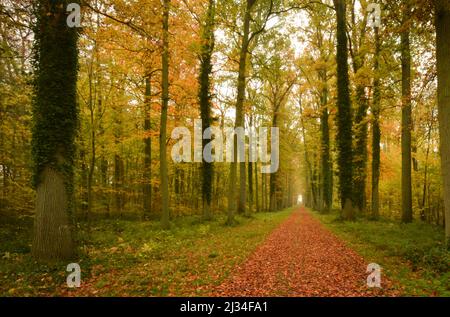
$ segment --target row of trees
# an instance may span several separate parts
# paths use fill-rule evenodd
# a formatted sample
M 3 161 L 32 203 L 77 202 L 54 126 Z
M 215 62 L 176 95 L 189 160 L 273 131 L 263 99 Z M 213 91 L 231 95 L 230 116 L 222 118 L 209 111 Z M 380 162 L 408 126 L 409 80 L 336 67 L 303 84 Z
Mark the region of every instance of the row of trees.
M 218 4 L 213 1 L 186 1 L 174 2 L 142 1 L 134 4 L 117 1 L 92 1 L 83 3 L 82 29 L 69 28 L 66 24 L 68 1 L 42 1 L 37 6 L 23 1 L 24 8 L 16 3 L 6 3 L 4 9 L 8 16 L 22 8 L 30 17 L 29 24 L 7 19 L 16 29 L 34 26 L 34 59 L 35 89 L 33 107 L 33 155 L 37 206 L 33 252 L 38 259 L 68 258 L 73 255 L 73 235 L 71 225 L 73 218 L 91 221 L 98 215 L 144 218 L 161 217 L 162 227 L 169 227 L 171 217 L 199 213 L 207 220 L 228 209 L 228 223 L 233 223 L 235 212 L 245 215 L 264 210 L 277 210 L 292 205 L 296 199 L 298 178 L 294 172 L 297 161 L 296 154 L 300 143 L 288 129 L 292 122 L 288 116 L 287 102 L 293 83 L 292 69 L 280 70 L 281 58 L 274 65 L 259 44 L 269 19 L 281 5 L 269 1 L 242 5 L 233 1 Z M 280 128 L 283 163 L 276 175 L 261 174 L 261 163 L 239 163 L 239 178 L 236 164 L 215 163 L 176 164 L 167 158 L 175 140 L 170 138 L 171 129 L 178 126 L 193 127 L 194 118 L 202 118 L 203 129 L 209 127 L 243 126 L 247 129 L 275 124 Z M 18 205 L 9 191 L 2 202 L 12 210 Z M 233 14 L 246 21 L 241 29 L 226 24 L 233 20 Z M 224 37 L 215 45 L 215 31 L 220 28 Z M 257 64 L 251 65 L 250 51 L 258 55 Z M 236 122 L 229 112 L 234 110 L 242 117 Z M 217 11 L 227 12 L 227 20 L 218 18 Z M 223 60 L 221 70 L 213 70 L 219 58 Z M 277 96 L 280 82 L 284 91 L 281 100 Z M 282 85 L 287 75 L 291 83 L 286 88 Z M 23 44 L 31 51 L 31 42 L 28 38 Z M 277 57 L 275 46 L 270 52 L 270 57 Z M 217 78 L 212 75 L 214 71 L 222 72 Z M 266 69 L 260 74 L 255 73 L 257 68 Z M 277 77 L 272 77 L 272 70 L 277 70 Z M 57 122 L 55 129 L 51 129 L 51 122 Z M 257 12 L 260 8 L 265 12 L 259 16 Z M 224 55 L 219 57 L 217 46 Z M 225 45 L 230 40 L 236 45 Z M 130 12 L 135 18 L 129 21 Z
M 2 1 L 1 112 L 1 163 L 2 209 L 22 213 L 32 210 L 33 191 L 28 183 L 31 174 L 35 174 L 36 201 L 34 253 L 38 259 L 68 258 L 74 255 L 72 221 L 83 219 L 89 224 L 97 216 L 115 216 L 145 219 L 160 218 L 163 227 L 168 228 L 172 217 L 197 213 L 207 220 L 223 212 L 231 225 L 236 213 L 245 215 L 264 210 L 274 211 L 293 205 L 301 193 L 307 205 L 326 213 L 339 204 L 344 220 L 363 215 L 372 217 L 401 215 L 403 221 L 410 222 L 416 209 L 422 220 L 442 224 L 450 208 L 446 193 L 449 189 L 448 150 L 445 136 L 448 131 L 448 45 L 443 37 L 448 26 L 449 8 L 445 1 L 380 1 L 383 13 L 382 26 L 372 29 L 368 23 L 368 1 L 194 0 L 145 0 L 134 2 L 115 0 L 82 1 L 82 29 L 70 28 L 66 25 L 68 1 Z M 171 130 L 179 125 L 192 128 L 196 118 L 201 118 L 203 128 L 243 127 L 247 129 L 272 126 L 280 128 L 280 169 L 274 174 L 261 174 L 261 163 L 174 163 L 169 158 L 172 145 Z M 442 157 L 443 184 L 440 175 L 439 152 Z M 439 111 L 435 107 L 437 88 Z M 437 29 L 437 50 L 434 36 Z
M 320 146 L 314 146 L 313 136 L 305 140 L 306 182 L 308 188 L 307 204 L 319 210 L 330 211 L 332 187 L 330 150 L 334 145 L 336 161 L 337 188 L 342 218 L 349 220 L 362 215 L 378 220 L 380 213 L 397 216 L 405 223 L 412 222 L 415 211 L 421 220 L 441 225 L 446 224 L 448 238 L 448 227 L 445 189 L 447 178 L 444 170 L 447 157 L 445 132 L 449 121 L 442 117 L 447 110 L 441 89 L 445 89 L 446 73 L 436 69 L 445 48 L 439 41 L 439 25 L 446 16 L 449 5 L 436 1 L 378 1 L 382 12 L 380 25 L 371 23 L 368 1 L 352 2 L 334 0 L 332 8 L 319 4 L 311 11 L 308 34 L 310 49 L 303 63 L 304 73 L 308 86 L 308 97 L 315 101 L 308 115 L 316 120 L 309 129 L 315 134 L 320 132 L 321 138 Z M 331 124 L 336 123 L 335 142 L 330 142 Z M 336 27 L 335 43 L 329 32 L 334 23 Z M 337 96 L 335 105 L 327 99 L 331 92 Z M 333 43 L 336 45 L 335 66 L 332 59 L 334 53 Z M 439 152 L 442 159 L 442 176 L 440 172 Z M 320 164 L 310 163 L 320 156 Z M 433 36 L 437 30 L 437 43 Z M 332 76 L 335 67 L 338 75 Z M 436 89 L 440 97 L 436 99 Z M 396 209 L 402 212 L 396 215 Z

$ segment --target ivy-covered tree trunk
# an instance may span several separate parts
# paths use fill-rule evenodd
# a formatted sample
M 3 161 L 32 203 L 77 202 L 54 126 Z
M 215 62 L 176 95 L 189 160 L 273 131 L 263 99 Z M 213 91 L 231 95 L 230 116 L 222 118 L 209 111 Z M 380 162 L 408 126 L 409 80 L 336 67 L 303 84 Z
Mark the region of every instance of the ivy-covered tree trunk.
M 66 5 L 75 0 L 63 1 L 41 0 L 36 7 L 35 50 L 35 72 L 33 112 L 34 127 L 33 132 L 33 156 L 35 169 L 36 205 L 32 253 L 35 258 L 42 261 L 69 260 L 75 255 L 75 247 L 73 237 L 71 215 L 73 204 L 73 169 L 75 149 L 74 140 L 76 134 L 78 122 L 78 110 L 76 102 L 76 90 L 78 59 L 77 44 L 78 35 L 76 28 L 69 28 L 66 22 Z
M 209 0 L 205 21 L 202 32 L 202 44 L 200 58 L 199 91 L 199 99 L 203 131 L 211 127 L 211 88 L 212 56 L 214 48 L 214 41 L 215 1 L 213 0 Z M 202 164 L 202 199 L 203 217 L 207 220 L 211 218 L 211 208 L 213 176 L 214 171 L 212 162 L 206 162 L 203 157 Z M 202 143 L 203 148 L 211 141 L 203 138 Z
M 338 163 L 339 191 L 342 211 L 341 215 L 343 219 L 349 220 L 354 218 L 352 195 L 352 191 L 353 171 L 352 167 L 353 163 L 352 142 L 352 117 L 349 82 L 348 65 L 348 49 L 347 36 L 346 13 L 346 0 L 333 0 L 337 15 L 337 51 L 336 55 L 337 65 L 337 137 Z
M 161 109 L 160 132 L 160 172 L 161 194 L 162 201 L 161 212 L 162 212 L 161 219 L 162 227 L 166 229 L 170 227 L 169 200 L 168 167 L 167 156 L 167 148 L 166 144 L 167 134 L 167 119 L 169 96 L 169 22 L 170 0 L 163 0 L 163 26 L 162 33 L 163 31 L 162 52 L 162 105 Z
M 374 70 L 375 76 L 374 80 L 372 112 L 373 119 L 372 120 L 372 191 L 371 208 L 372 218 L 376 220 L 379 218 L 379 188 L 380 166 L 380 144 L 381 136 L 380 123 L 381 91 L 381 87 L 379 69 L 380 47 L 380 43 L 379 28 L 375 28 L 375 43 Z
M 447 244 L 450 245 L 450 42 L 448 38 L 450 30 L 450 3 L 446 0 L 435 0 L 436 18 L 435 24 L 436 28 L 437 66 L 438 88 L 438 98 L 439 120 L 441 164 L 442 174 L 444 187 L 443 192 L 445 215 L 445 235 Z
M 410 30 L 408 25 L 410 16 L 410 8 L 408 4 L 404 5 L 402 23 L 404 29 L 401 34 L 401 57 L 402 79 L 402 127 L 401 132 L 402 136 L 401 140 L 402 156 L 402 222 L 407 223 L 412 222 L 412 187 L 411 164 L 411 135 L 412 121 L 411 98 L 411 61 L 410 38 Z
M 364 212 L 366 208 L 366 192 L 367 170 L 367 137 L 368 135 L 367 112 L 369 104 L 367 99 L 365 90 L 366 84 L 359 74 L 365 65 L 367 52 L 363 46 L 366 35 L 366 20 L 361 21 L 361 25 L 359 28 L 356 19 L 355 8 L 355 2 L 353 1 L 351 6 L 352 8 L 351 21 L 352 35 L 350 38 L 351 42 L 350 49 L 356 84 L 355 90 L 356 112 L 353 125 L 355 139 L 353 153 L 353 186 L 352 190 L 353 198 L 352 200 L 355 208 L 355 212 Z

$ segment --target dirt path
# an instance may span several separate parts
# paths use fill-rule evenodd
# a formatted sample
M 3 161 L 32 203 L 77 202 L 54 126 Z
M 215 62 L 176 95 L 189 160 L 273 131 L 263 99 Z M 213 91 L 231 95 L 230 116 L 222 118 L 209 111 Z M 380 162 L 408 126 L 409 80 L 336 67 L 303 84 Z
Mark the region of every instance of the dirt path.
M 267 239 L 235 272 L 231 278 L 219 286 L 215 295 L 222 296 L 378 296 L 394 296 L 396 292 L 392 291 L 392 283 L 382 276 L 382 289 L 367 288 L 367 262 L 325 227 L 306 210 L 302 208 L 295 212 L 270 235 Z

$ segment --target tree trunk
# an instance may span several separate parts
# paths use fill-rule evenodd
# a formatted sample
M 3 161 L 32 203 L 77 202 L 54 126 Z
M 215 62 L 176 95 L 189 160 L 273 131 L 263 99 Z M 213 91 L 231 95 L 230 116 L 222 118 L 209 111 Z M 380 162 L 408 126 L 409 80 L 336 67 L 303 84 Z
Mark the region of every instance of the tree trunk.
M 367 118 L 368 102 L 365 91 L 365 84 L 358 78 L 355 78 L 357 82 L 355 92 L 357 109 L 353 124 L 355 139 L 353 154 L 353 186 L 352 190 L 353 196 L 353 204 L 355 208 L 355 212 L 364 212 L 366 208 L 366 191 L 367 169 Z M 366 31 L 366 26 L 364 23 L 359 31 L 359 40 L 355 15 L 355 1 L 352 1 L 351 27 L 353 29 L 351 41 L 352 41 L 351 49 L 353 65 L 354 77 L 358 77 L 358 73 L 365 64 L 366 56 L 366 50 L 362 46 L 364 42 Z
M 256 1 L 257 0 L 247 0 L 247 2 L 244 17 L 243 32 L 239 62 L 239 68 L 237 88 L 236 115 L 235 124 L 235 128 L 239 127 L 244 128 L 244 109 L 246 77 L 246 67 L 248 51 L 251 14 L 251 10 Z M 228 223 L 232 223 L 234 210 L 236 209 L 235 202 L 236 197 L 235 192 L 237 181 L 237 169 L 238 165 L 237 160 L 237 134 L 234 137 L 234 156 L 233 161 L 230 166 L 229 191 L 228 198 Z M 245 213 L 246 193 L 246 180 L 245 161 L 240 163 L 239 162 L 240 177 L 239 188 L 238 213 Z
M 329 213 L 331 209 L 332 205 L 332 173 L 330 151 L 329 117 L 328 106 L 327 108 L 328 100 L 327 73 L 326 69 L 324 69 L 319 72 L 319 76 L 321 79 L 323 87 L 321 93 L 321 117 L 320 121 L 321 135 L 321 173 L 322 179 L 321 183 L 322 187 L 322 198 L 323 204 L 321 207 L 321 212 Z
M 450 245 L 450 43 L 448 39 L 448 35 L 450 31 L 450 4 L 445 0 L 435 0 L 436 12 L 436 28 L 437 66 L 438 88 L 438 99 L 439 119 L 441 166 L 444 187 L 443 191 L 445 223 L 445 235 L 447 244 Z
M 379 118 L 380 120 L 381 94 L 381 88 L 379 67 L 380 49 L 380 45 L 379 29 L 375 27 L 375 39 L 376 45 L 374 61 L 374 70 L 375 74 L 372 113 L 373 117 L 372 126 L 372 193 L 371 208 L 372 218 L 376 220 L 379 218 L 379 188 L 380 166 L 380 144 L 381 134 Z
M 74 253 L 74 245 L 71 232 L 72 228 L 68 210 L 72 199 L 67 192 L 67 187 L 63 173 L 47 166 L 40 174 L 40 182 L 37 187 L 36 196 L 36 205 L 35 228 L 33 242 L 33 255 L 39 260 L 58 260 L 60 259 L 67 260 L 73 257 Z
M 34 181 L 36 186 L 36 207 L 32 253 L 37 260 L 44 261 L 71 260 L 75 254 L 75 245 L 72 236 L 72 226 L 71 215 L 73 203 L 73 168 L 75 148 L 74 141 L 78 124 L 78 115 L 76 103 L 76 88 L 78 61 L 77 42 L 78 34 L 76 30 L 67 26 L 66 19 L 66 6 L 70 1 L 63 1 L 63 5 L 58 2 L 47 0 L 41 0 L 37 8 L 37 24 L 35 30 L 36 73 L 33 112 L 34 125 L 33 136 L 33 157 L 35 165 Z
M 301 131 L 303 139 L 304 148 L 305 170 L 305 177 L 307 189 L 305 206 L 315 209 L 316 207 L 316 195 L 314 181 L 313 168 L 309 156 L 308 145 L 306 137 L 306 132 L 305 123 L 303 117 L 303 111 L 302 107 L 301 96 L 299 102 L 300 111 L 300 115 Z
M 365 96 L 365 87 L 359 84 L 356 88 L 356 96 L 358 104 L 357 112 L 355 118 L 355 134 L 356 141 L 353 155 L 354 161 L 354 168 L 353 175 L 354 173 L 353 198 L 354 206 L 356 206 L 359 212 L 364 212 L 366 205 L 366 190 L 367 168 L 367 126 L 366 117 L 368 106 L 368 102 Z
M 347 36 L 346 13 L 346 0 L 333 0 L 337 15 L 337 51 L 336 55 L 337 67 L 337 107 L 338 111 L 337 116 L 337 137 L 336 141 L 338 150 L 339 190 L 341 203 L 341 207 L 345 212 L 341 213 L 342 219 L 349 220 L 354 218 L 352 196 L 353 166 L 352 139 L 352 117 L 349 82 L 348 65 L 348 49 Z
M 211 92 L 212 55 L 214 48 L 214 41 L 215 1 L 213 0 L 209 0 L 205 23 L 202 32 L 202 45 L 200 59 L 199 90 L 199 99 L 203 131 L 211 127 Z M 213 176 L 214 172 L 213 167 L 213 163 L 205 161 L 203 157 L 202 162 L 202 200 L 203 216 L 205 220 L 211 219 L 211 208 Z M 204 148 L 210 141 L 207 139 L 202 139 L 202 147 Z
M 402 223 L 408 223 L 412 221 L 412 191 L 411 168 L 411 116 L 411 62 L 410 39 L 410 32 L 409 27 L 404 24 L 409 23 L 410 13 L 410 8 L 408 4 L 403 9 L 403 24 L 405 28 L 401 35 L 402 83 L 402 138 L 401 142 L 402 154 Z
M 124 203 L 124 199 L 123 194 L 124 190 L 123 186 L 124 172 L 124 163 L 123 159 L 119 150 L 119 146 L 121 142 L 122 128 L 122 106 L 118 105 L 115 110 L 114 125 L 114 143 L 116 148 L 116 152 L 114 156 L 114 190 L 115 212 L 121 216 L 122 216 Z
M 431 142 L 432 123 L 433 118 L 430 118 L 431 122 L 428 128 L 427 145 L 426 155 L 424 165 L 424 175 L 423 184 L 422 199 L 419 198 L 420 219 L 423 221 L 426 221 L 425 207 L 426 205 L 426 199 L 428 183 L 428 164 L 430 149 L 432 143 Z
M 254 169 L 255 179 L 255 199 L 256 211 L 257 213 L 260 212 L 260 207 L 259 194 L 259 190 L 258 173 L 258 164 L 256 161 L 254 164 L 255 171 Z
M 253 165 L 254 163 L 249 160 L 247 167 L 248 173 L 248 205 L 249 203 L 248 209 L 249 213 L 252 213 L 253 211 Z M 253 127 L 253 117 L 254 116 L 250 115 L 250 129 L 254 128 Z
M 81 191 L 80 195 L 81 201 L 81 209 L 82 215 L 86 215 L 88 208 L 88 201 L 89 203 L 88 194 L 88 170 L 86 162 L 86 153 L 85 142 L 81 134 L 80 136 L 79 155 L 80 156 L 81 166 Z
M 160 173 L 162 208 L 161 222 L 163 229 L 168 229 L 170 225 L 169 202 L 168 173 L 167 150 L 166 144 L 167 132 L 167 119 L 169 96 L 169 22 L 170 0 L 163 0 L 163 40 L 162 63 L 162 101 L 160 127 Z
M 149 74 L 145 79 L 145 87 L 144 122 L 144 133 L 146 134 L 144 138 L 144 159 L 143 182 L 143 207 L 144 219 L 150 217 L 151 213 L 152 186 L 151 183 L 151 139 L 150 135 L 151 131 L 151 78 Z
M 88 202 L 87 211 L 85 216 L 85 220 L 89 221 L 89 218 L 92 211 L 93 201 L 93 196 L 92 189 L 94 172 L 96 159 L 96 135 L 95 131 L 94 106 L 92 81 L 93 61 L 91 61 L 89 72 L 89 98 L 88 102 L 90 118 L 91 134 L 90 142 L 91 148 L 91 156 L 90 160 L 88 177 L 87 182 L 87 194 Z
M 313 206 L 314 210 L 320 211 L 321 210 L 320 201 L 320 192 L 319 187 L 320 175 L 318 175 L 319 171 L 319 164 L 318 155 L 316 151 L 313 151 L 312 156 L 312 185 L 311 183 L 313 198 Z
M 262 208 L 263 211 L 265 212 L 267 210 L 266 205 L 266 175 L 268 174 L 261 174 L 261 183 L 262 181 L 261 190 Z
M 115 204 L 115 208 L 117 213 L 122 217 L 124 201 L 123 196 L 123 182 L 124 164 L 123 160 L 120 155 L 116 154 L 114 157 L 114 186 Z
M 269 199 L 270 207 L 269 206 L 271 212 L 277 211 L 280 206 L 279 207 L 278 198 L 278 189 L 277 191 L 278 183 L 278 175 L 280 171 L 281 170 L 279 170 L 274 173 L 270 173 L 270 178 L 269 195 L 270 195 Z M 277 128 L 278 126 L 278 111 L 279 107 L 275 105 L 274 110 L 274 112 L 272 122 L 272 127 Z

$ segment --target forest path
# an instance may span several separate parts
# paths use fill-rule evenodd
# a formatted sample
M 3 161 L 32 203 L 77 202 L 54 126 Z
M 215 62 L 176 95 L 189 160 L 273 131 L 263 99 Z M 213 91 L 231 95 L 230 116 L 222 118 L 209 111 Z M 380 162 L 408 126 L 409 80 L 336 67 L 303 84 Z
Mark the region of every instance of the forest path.
M 297 296 L 301 297 L 308 296 L 395 296 L 395 291 L 392 290 L 392 283 L 381 274 L 382 289 L 368 288 L 367 283 L 367 262 L 340 239 L 333 234 L 318 220 L 314 218 L 306 209 L 302 207 L 291 215 L 288 219 L 272 232 L 263 244 L 258 247 L 250 257 L 235 270 L 232 276 L 216 289 L 215 296 Z

